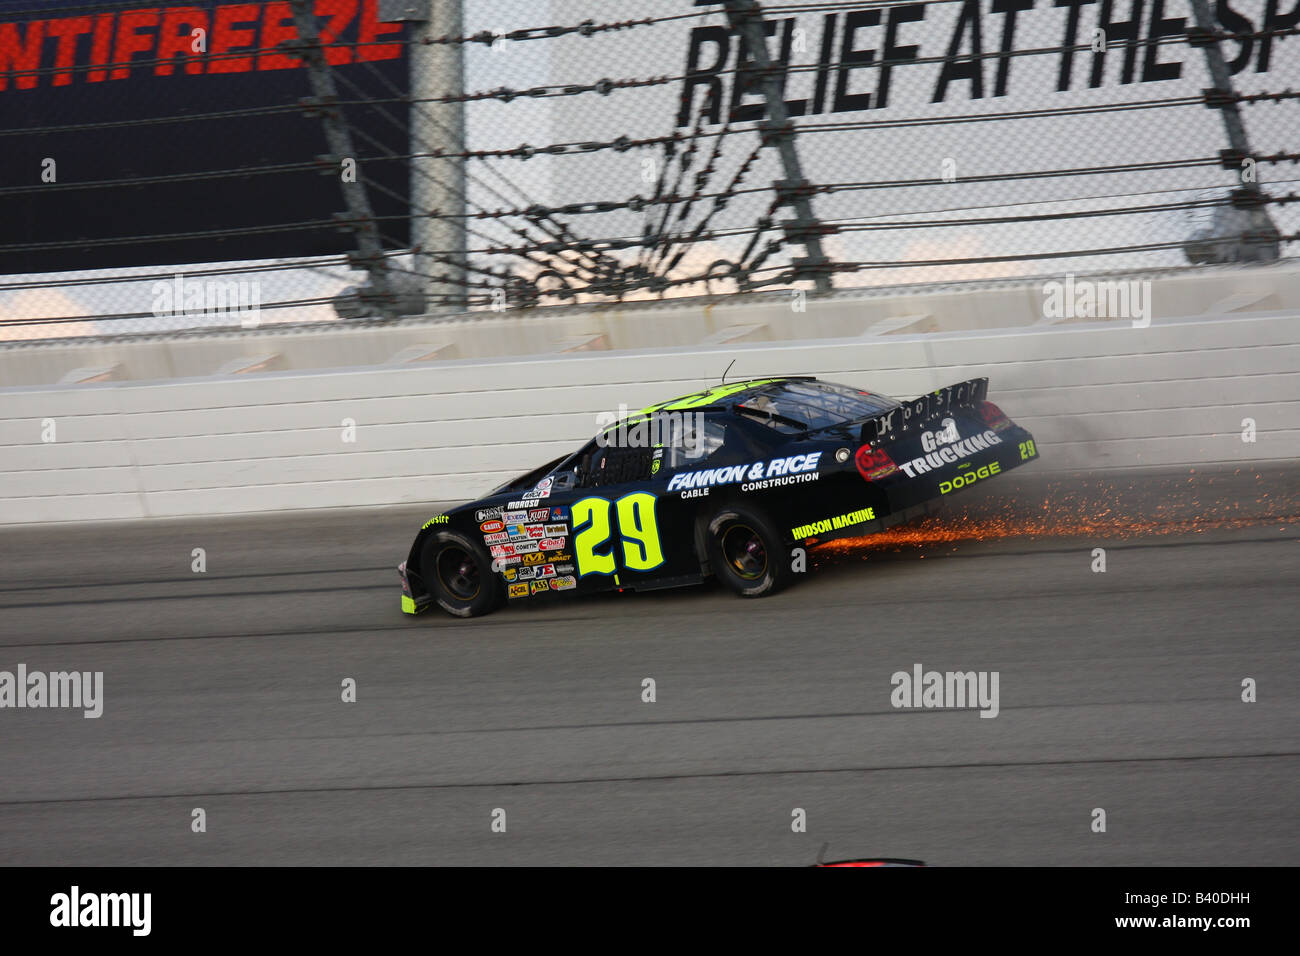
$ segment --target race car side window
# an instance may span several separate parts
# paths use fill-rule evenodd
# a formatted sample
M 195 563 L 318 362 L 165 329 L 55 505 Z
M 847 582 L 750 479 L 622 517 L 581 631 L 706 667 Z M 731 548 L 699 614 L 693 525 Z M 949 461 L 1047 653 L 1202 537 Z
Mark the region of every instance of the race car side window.
M 672 470 L 701 464 L 721 448 L 726 441 L 726 426 L 715 420 L 698 415 L 687 415 L 673 422 L 664 455 L 667 467 Z
M 577 469 L 577 487 L 601 486 L 648 480 L 652 475 L 652 448 L 639 446 L 623 447 L 612 445 L 603 446 L 594 442 L 582 452 Z
M 578 455 L 577 482 L 578 487 L 591 487 L 647 480 L 664 471 L 692 467 L 705 461 L 723 447 L 727 436 L 727 427 L 721 423 L 698 414 L 666 414 L 656 422 L 656 430 L 645 433 L 661 440 L 653 446 L 639 439 L 626 446 L 593 441 Z

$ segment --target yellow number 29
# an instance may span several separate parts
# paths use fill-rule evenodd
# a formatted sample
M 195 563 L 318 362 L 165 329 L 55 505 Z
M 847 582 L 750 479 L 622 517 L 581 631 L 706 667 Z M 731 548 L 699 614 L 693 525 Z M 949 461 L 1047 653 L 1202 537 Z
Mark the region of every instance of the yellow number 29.
M 610 537 L 609 500 L 597 497 L 589 497 L 577 501 L 571 508 L 574 533 L 574 549 L 579 575 L 583 576 L 590 573 L 613 574 L 617 568 L 613 553 L 597 554 L 595 549 L 605 544 Z
M 644 571 L 658 567 L 664 560 L 660 542 L 655 511 L 656 497 L 643 491 L 623 496 L 615 502 L 616 507 L 625 567 L 631 570 Z
M 655 495 L 637 491 L 613 502 L 622 548 L 624 569 L 635 571 L 649 571 L 662 564 L 664 560 L 657 524 Z M 611 537 L 610 513 L 611 501 L 598 497 L 587 497 L 572 505 L 575 556 L 579 577 L 590 573 L 613 574 L 618 567 L 613 553 L 598 553 L 596 549 L 604 547 Z

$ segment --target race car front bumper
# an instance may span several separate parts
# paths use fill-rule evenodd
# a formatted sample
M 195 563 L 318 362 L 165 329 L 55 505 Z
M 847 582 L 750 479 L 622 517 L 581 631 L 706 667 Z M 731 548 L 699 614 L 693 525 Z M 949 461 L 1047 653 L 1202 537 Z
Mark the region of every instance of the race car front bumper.
M 404 560 L 397 568 L 402 586 L 401 607 L 402 612 L 414 615 L 422 612 L 427 609 L 429 603 L 427 599 L 418 603 L 413 594 L 406 568 L 406 564 Z

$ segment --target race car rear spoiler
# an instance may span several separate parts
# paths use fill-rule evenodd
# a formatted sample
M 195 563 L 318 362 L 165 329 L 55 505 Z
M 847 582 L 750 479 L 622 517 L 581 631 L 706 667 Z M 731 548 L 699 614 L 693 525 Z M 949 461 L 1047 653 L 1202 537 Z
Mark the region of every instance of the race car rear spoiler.
M 987 398 L 989 381 L 987 376 L 949 385 L 905 402 L 891 410 L 864 421 L 861 432 L 862 443 L 894 440 L 919 430 L 936 418 L 957 409 L 973 409 Z

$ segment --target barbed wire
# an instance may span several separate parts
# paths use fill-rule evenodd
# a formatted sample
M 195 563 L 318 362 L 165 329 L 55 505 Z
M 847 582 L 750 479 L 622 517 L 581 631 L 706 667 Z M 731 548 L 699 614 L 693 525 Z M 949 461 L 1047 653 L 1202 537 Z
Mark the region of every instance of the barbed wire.
M 528 239 L 527 228 L 531 225 L 552 238 L 562 240 L 570 235 L 565 224 L 559 224 L 555 232 L 549 232 L 538 223 L 536 219 L 541 218 L 554 222 L 553 214 L 547 212 L 530 216 L 526 213 L 520 217 L 528 224 L 523 227 L 508 227 L 522 238 Z M 434 176 L 419 163 L 411 167 L 419 175 L 448 191 L 453 193 L 469 207 L 475 203 L 465 191 Z M 465 173 L 467 179 L 474 182 L 504 200 L 505 196 L 466 168 Z M 422 119 L 435 126 L 445 134 L 450 133 L 446 125 L 420 110 Z M 381 108 L 379 112 L 382 117 L 398 129 L 407 128 L 388 111 Z M 511 185 L 510 180 L 488 164 L 484 167 L 492 172 L 506 184 Z M 383 146 L 372 139 L 372 143 L 383 153 L 388 152 Z M 533 203 L 529 211 L 544 209 L 540 205 Z M 569 265 L 574 265 L 573 260 L 566 260 L 560 256 L 556 256 Z M 601 266 L 600 259 L 594 259 L 597 270 Z M 520 189 L 519 191 L 527 201 L 532 202 Z M 421 141 L 418 145 L 428 145 Z M 351 83 L 350 79 L 344 82 Z
M 258 226 L 247 226 L 166 233 L 148 234 L 139 236 L 86 239 L 81 238 L 48 242 L 0 244 L 0 253 L 11 253 L 80 248 L 95 245 L 126 245 L 138 243 L 151 243 L 206 238 L 236 238 L 254 235 L 313 230 L 341 225 L 338 218 L 331 218 Z M 404 218 L 391 216 L 379 218 Z
M 1223 166 L 1222 156 L 1211 157 L 1131 163 L 1119 163 L 1073 168 L 956 176 L 950 180 L 940 176 L 915 179 L 817 183 L 807 187 L 816 195 L 838 192 L 963 184 L 1009 182 L 1036 179 L 1063 178 Z M 645 197 L 638 194 L 623 200 L 603 200 L 553 205 L 545 208 L 557 215 L 587 215 L 629 211 L 640 212 L 651 206 L 715 200 L 770 193 L 771 186 L 740 187 L 740 183 L 761 150 L 761 146 L 756 146 L 726 188 L 716 192 L 694 192 L 683 195 L 672 193 Z M 526 216 L 531 208 L 489 209 L 481 204 L 478 212 L 441 212 L 434 218 L 452 220 L 477 220 Z M 1300 153 L 1276 153 L 1249 157 L 1261 164 L 1300 163 Z M 1052 201 L 1061 202 L 1090 197 L 1064 196 Z M 713 212 L 726 208 L 726 201 L 714 205 Z M 41 187 L 13 187 L 35 190 Z M 411 156 L 398 156 L 392 158 L 407 159 Z
M 1005 255 L 918 260 L 836 262 L 831 266 L 835 273 L 844 273 L 883 269 L 895 269 L 1082 258 L 1094 256 L 1179 249 L 1182 242 L 1168 242 L 1120 245 L 1098 248 Z M 51 324 L 97 322 L 155 318 L 154 312 L 132 312 L 92 316 L 82 315 L 19 319 L 0 318 L 0 327 Z M 731 273 L 703 272 L 663 281 L 666 288 L 720 281 L 731 278 Z M 773 272 L 778 274 L 768 280 L 754 280 L 751 285 L 755 288 L 771 285 L 788 285 L 797 282 L 789 266 L 773 266 L 752 270 L 756 272 Z M 263 309 L 284 309 L 333 304 L 333 297 L 310 297 L 262 304 Z M 1300 242 L 1300 232 L 1271 237 L 1245 238 L 1246 242 Z M 412 272 L 417 275 L 446 280 L 446 276 Z M 477 304 L 489 304 L 493 298 L 487 296 L 477 300 Z M 587 290 L 572 291 L 570 297 L 585 295 Z M 443 296 L 447 300 L 465 301 L 455 296 Z M 1299 193 L 1287 201 L 1300 201 Z
M 902 230 L 917 228 L 987 224 L 1008 224 L 1031 221 L 1046 221 L 1142 214 L 1196 208 L 1226 207 L 1237 205 L 1229 198 L 1192 201 L 1184 203 L 1151 204 L 1113 209 L 1090 210 L 1017 216 L 893 223 L 869 227 L 878 230 Z M 609 237 L 595 242 L 602 248 L 610 251 L 642 247 L 645 237 Z M 744 236 L 752 234 L 752 226 L 707 231 L 701 238 L 708 241 Z M 487 246 L 475 251 L 488 255 L 519 255 L 526 247 Z M 1279 196 L 1265 196 L 1262 204 L 1284 205 L 1298 201 L 1293 193 Z M 823 221 L 842 231 L 846 227 L 840 224 L 859 222 L 863 217 L 844 219 L 829 219 Z M 882 214 L 881 218 L 905 214 Z M 1062 257 L 1069 255 L 1061 252 Z
M 485 163 L 484 168 L 505 186 L 514 190 L 534 208 L 538 206 L 513 180 L 503 174 L 491 164 Z M 412 105 L 418 116 L 425 122 L 435 127 L 443 134 L 450 135 L 451 131 L 446 125 L 431 115 L 413 100 Z M 392 82 L 377 72 L 373 65 L 369 65 L 371 73 L 394 92 L 401 92 L 394 89 Z M 466 176 L 474 180 L 500 198 L 505 199 L 495 189 L 468 171 Z M 562 236 L 566 228 L 564 224 L 557 224 Z
M 188 276 L 208 276 L 233 275 L 344 266 L 349 265 L 346 256 L 329 256 L 268 263 L 224 265 L 214 267 L 186 266 L 183 273 Z M 109 277 L 93 277 L 71 278 L 61 274 L 52 279 L 22 279 L 14 282 L 0 281 L 0 292 L 33 289 L 104 285 L 109 282 L 125 283 L 133 282 L 159 281 L 174 278 L 177 274 L 174 270 L 166 272 L 152 272 L 128 274 Z M 394 257 L 405 253 L 399 250 L 387 254 Z
M 928 57 L 887 58 L 854 64 L 854 70 L 878 70 L 956 62 L 971 62 L 1070 53 L 1091 54 L 1097 58 L 1107 53 L 1149 47 L 1191 45 L 1188 33 L 1146 37 L 1107 39 L 1104 51 L 1095 50 L 1090 42 Z M 516 99 L 564 97 L 595 93 L 603 96 L 622 90 L 657 86 L 690 80 L 699 73 L 688 73 L 614 79 L 606 77 L 589 83 L 546 84 L 520 89 L 506 87 L 416 99 L 405 95 L 381 102 L 430 103 L 450 104 L 493 100 L 508 103 Z M 186 61 L 203 62 L 259 58 L 271 55 L 300 59 L 292 50 L 293 40 L 275 45 L 248 47 L 222 53 L 175 53 L 166 57 L 133 59 L 100 63 L 62 65 L 5 71 L 12 79 L 87 72 L 129 71 L 137 68 L 185 65 Z M 1278 27 L 1239 32 L 1213 31 L 1209 34 L 1218 41 L 1242 42 L 1300 35 L 1300 26 Z M 371 41 L 350 41 L 324 45 L 326 49 L 351 50 L 360 47 L 403 47 L 431 42 L 395 38 Z M 799 64 L 774 63 L 772 71 L 784 75 L 827 70 L 825 63 L 815 62 Z M 758 76 L 764 72 L 748 62 L 708 71 L 710 77 L 732 76 L 741 73 Z M 227 117 L 228 113 L 206 113 L 163 118 L 154 121 L 185 121 Z M 1251 99 L 1277 98 L 1279 94 L 1258 94 Z M 238 111 L 243 115 L 259 115 L 260 110 Z M 66 128 L 100 128 L 98 123 Z M 65 127 L 37 127 L 42 131 L 61 130 Z M 950 3 L 958 0 L 927 0 L 933 3 Z M 681 17 L 654 18 L 654 23 Z M 369 60 L 356 60 L 356 64 L 374 64 Z M 881 6 L 891 6 L 894 0 L 887 0 Z M 874 5 L 854 4 L 855 9 Z M 1289 90 L 1282 97 L 1294 97 Z M 122 121 L 125 125 L 142 121 Z
M 399 276 L 430 281 L 455 293 L 427 293 L 426 302 L 469 308 L 500 305 L 502 290 L 512 306 L 666 294 L 695 285 L 733 284 L 741 292 L 801 281 L 792 262 L 801 228 L 866 237 L 959 229 L 1003 230 L 1034 223 L 1131 220 L 1140 225 L 1157 216 L 1246 207 L 1230 193 L 1237 181 L 1231 159 L 1274 165 L 1300 162 L 1300 155 L 1275 142 L 1249 156 L 1202 155 L 1155 159 L 1120 152 L 1113 162 L 1024 169 L 1010 163 L 1002 170 L 963 177 L 854 177 L 855 170 L 821 168 L 817 181 L 798 185 L 801 194 L 840 204 L 809 226 L 776 221 L 790 190 L 753 180 L 776 131 L 766 119 L 738 119 L 739 90 L 766 77 L 846 69 L 819 62 L 779 63 L 760 71 L 740 47 L 734 63 L 713 70 L 510 86 L 416 97 L 356 50 L 381 47 L 409 53 L 417 45 L 465 46 L 611 36 L 664 23 L 725 16 L 720 5 L 665 15 L 417 37 L 393 35 L 371 41 L 328 43 L 324 48 L 348 50 L 349 69 L 334 69 L 340 96 L 241 109 L 0 130 L 0 136 L 56 134 L 330 111 L 347 121 L 368 155 L 357 158 L 357 179 L 372 193 L 409 207 L 410 197 L 382 176 L 394 162 L 408 167 L 411 176 L 454 198 L 453 208 L 413 210 L 414 219 L 453 220 L 466 238 L 465 248 L 427 249 L 393 235 L 408 214 L 375 215 L 369 225 L 381 242 L 384 267 Z M 590 130 L 590 138 L 489 148 L 449 145 L 458 139 L 430 108 L 483 103 L 504 104 L 643 91 L 702 77 L 735 79 L 732 106 L 710 120 L 719 105 L 685 88 L 682 109 L 698 109 L 691 127 L 663 133 L 627 125 Z M 1300 99 L 1289 86 L 1281 91 L 1204 90 L 1191 94 L 1056 105 L 1038 108 L 863 119 L 793 119 L 788 128 L 812 154 L 821 148 L 811 136 L 984 124 L 992 131 L 1008 121 L 1078 123 L 1084 118 L 1233 105 L 1258 109 Z M 1057 193 L 1089 193 L 1086 177 L 1213 169 L 1234 183 L 1016 201 L 1007 197 L 967 206 L 906 212 L 873 211 L 872 191 L 1072 180 Z M 637 150 L 660 158 L 650 196 L 540 203 L 523 188 L 518 164 L 540 156 L 567 157 Z M 1092 59 L 1079 92 L 1097 88 L 1098 65 L 1111 72 L 1115 53 L 1217 42 L 1243 43 L 1300 35 L 1300 25 L 1235 32 L 1190 28 L 1184 33 L 1106 40 L 1104 55 L 1085 42 L 853 63 L 852 71 L 1075 54 Z M 952 258 L 871 258 L 860 253 L 896 250 L 901 244 L 849 247 L 827 269 L 842 277 L 884 269 L 913 270 L 1185 250 L 1186 240 L 1049 249 Z M 0 185 L 0 197 L 194 183 L 334 171 L 340 156 L 315 157 L 230 168 L 52 183 Z M 351 217 L 336 213 L 276 224 L 0 245 L 0 254 L 195 240 L 217 240 L 359 226 Z M 5 71 L 14 80 L 102 73 L 184 73 L 188 65 L 274 56 L 301 60 L 291 45 L 274 44 L 229 51 Z M 357 274 L 358 259 L 350 255 L 183 269 L 188 278 L 310 271 L 342 283 Z M 0 280 L 0 293 L 158 281 L 178 274 L 155 270 L 134 274 Z M 763 17 L 892 8 L 897 0 L 769 4 Z M 0 319 L 0 325 L 143 320 L 153 314 L 121 310 L 108 315 Z M 138 0 L 4 11 L 0 17 L 93 10 L 103 13 L 138 8 Z M 337 297 L 304 295 L 266 304 L 266 309 L 317 308 L 334 304 Z M 1255 208 L 1286 209 L 1298 202 L 1296 192 L 1263 195 Z M 396 148 L 375 133 L 372 118 L 403 135 L 406 148 Z M 1292 244 L 1297 235 L 1286 229 L 1241 241 Z M 630 213 L 642 220 L 641 235 L 624 235 L 636 224 L 590 217 Z M 362 88 L 362 75 L 375 78 L 388 92 Z M 939 193 L 924 191 L 915 202 L 930 206 Z M 918 0 L 918 6 L 952 5 L 957 0 Z M 1170 180 L 1189 183 L 1205 179 L 1184 175 Z M 673 116 L 654 116 L 661 130 Z M 584 217 L 582 236 L 570 219 Z M 459 163 L 459 177 L 441 172 Z M 429 160 L 448 161 L 435 172 Z M 1198 190 L 1215 196 L 1186 198 Z
M 619 21 L 610 21 L 598 24 L 590 18 L 577 24 L 561 24 L 524 28 L 508 34 L 498 34 L 491 31 L 482 31 L 472 34 L 445 34 L 423 42 L 442 45 L 464 43 L 489 43 L 496 39 L 505 39 L 511 42 L 536 39 L 551 39 L 574 34 L 585 37 L 596 36 L 603 33 L 686 19 L 697 19 L 717 12 L 710 10 L 696 10 L 691 12 Z M 102 0 L 92 3 L 55 7 L 59 14 L 73 12 L 110 12 L 120 10 L 134 10 L 139 8 L 139 0 Z M 52 8 L 46 5 L 26 8 L 0 8 L 0 12 L 8 16 L 23 16 L 41 14 L 48 18 Z

